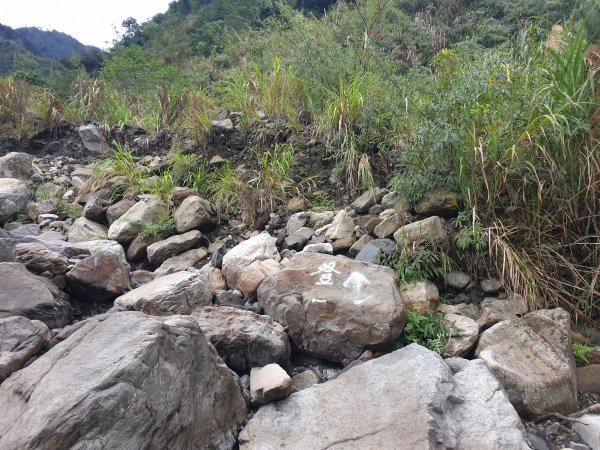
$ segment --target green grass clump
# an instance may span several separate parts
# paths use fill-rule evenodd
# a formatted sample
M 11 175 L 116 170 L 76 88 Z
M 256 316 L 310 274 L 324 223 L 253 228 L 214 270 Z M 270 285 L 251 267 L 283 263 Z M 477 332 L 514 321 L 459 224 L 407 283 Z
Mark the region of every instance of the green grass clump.
M 421 345 L 443 356 L 446 356 L 445 347 L 452 334 L 452 332 L 456 327 L 449 321 L 445 317 L 443 313 L 429 311 L 424 314 L 412 311 L 408 311 L 407 318 L 407 323 L 399 340 L 398 344 L 401 347 L 414 343 Z
M 148 223 L 141 221 L 137 221 L 133 223 L 137 226 L 140 227 L 140 231 L 137 236 L 141 240 L 147 240 L 152 238 L 158 236 L 165 239 L 176 234 L 176 227 L 173 219 L 169 217 L 163 217 L 159 222 L 155 223 Z

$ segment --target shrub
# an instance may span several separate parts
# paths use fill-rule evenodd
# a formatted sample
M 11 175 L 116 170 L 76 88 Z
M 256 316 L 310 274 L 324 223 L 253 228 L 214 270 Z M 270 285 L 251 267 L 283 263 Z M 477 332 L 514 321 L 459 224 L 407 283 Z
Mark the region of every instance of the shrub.
M 401 347 L 414 343 L 421 345 L 445 357 L 445 346 L 449 339 L 455 326 L 445 318 L 444 313 L 428 311 L 425 315 L 412 311 L 408 311 L 407 316 L 407 323 L 397 344 Z

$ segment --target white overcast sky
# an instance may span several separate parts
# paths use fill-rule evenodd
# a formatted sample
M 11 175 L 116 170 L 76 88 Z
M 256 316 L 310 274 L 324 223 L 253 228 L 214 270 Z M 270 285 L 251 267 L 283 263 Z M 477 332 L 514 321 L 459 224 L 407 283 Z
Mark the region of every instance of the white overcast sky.
M 23 27 L 38 27 L 44 29 L 61 31 L 74 37 L 82 43 L 103 48 L 109 47 L 115 37 L 114 25 L 119 28 L 123 20 L 129 17 L 133 17 L 140 23 L 147 20 L 156 14 L 166 11 L 171 0 L 97 0 L 93 1 L 85 0 L 0 0 L 0 23 L 14 28 Z

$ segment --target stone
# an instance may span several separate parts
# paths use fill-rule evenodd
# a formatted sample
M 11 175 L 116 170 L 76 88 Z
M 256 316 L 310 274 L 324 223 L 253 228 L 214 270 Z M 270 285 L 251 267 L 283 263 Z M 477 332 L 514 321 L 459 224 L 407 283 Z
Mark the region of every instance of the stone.
M 137 203 L 132 200 L 127 198 L 121 200 L 107 208 L 106 215 L 107 221 L 109 226 L 111 225 L 124 214 L 132 207 Z
M 479 325 L 471 318 L 454 314 L 446 314 L 445 319 L 454 325 L 450 328 L 451 336 L 445 347 L 446 354 L 451 357 L 463 357 L 468 354 L 477 342 L 479 335 Z
M 148 246 L 146 250 L 148 259 L 154 266 L 160 266 L 163 262 L 172 257 L 180 254 L 195 247 L 201 242 L 207 240 L 199 230 L 192 230 L 180 235 L 176 235 L 164 240 L 159 241 Z
M 305 252 L 310 252 L 328 254 L 332 255 L 333 253 L 333 245 L 330 243 L 320 243 L 318 244 L 309 244 L 304 247 L 302 251 Z
M 32 321 L 22 316 L 14 316 L 0 319 L 0 383 L 10 376 L 14 372 L 22 368 L 26 362 L 39 353 L 48 342 L 50 337 L 50 333 L 48 328 L 44 323 L 37 320 Z
M 374 234 L 381 239 L 387 238 L 391 236 L 403 225 L 407 222 L 405 214 L 401 213 L 395 213 L 383 219 L 383 221 L 376 226 L 374 230 Z
M 205 229 L 212 225 L 216 216 L 211 204 L 207 201 L 197 196 L 193 195 L 186 198 L 176 210 L 173 216 L 178 233 L 183 233 L 195 229 Z
M 0 319 L 12 316 L 22 316 L 32 320 L 38 320 L 44 323 L 50 328 L 62 328 L 70 322 L 72 314 L 72 309 L 67 295 L 60 291 L 56 285 L 46 278 L 31 274 L 24 265 L 17 263 L 0 263 L 0 280 L 2 280 L 2 289 L 0 289 Z
M 210 264 L 206 264 L 200 269 L 199 273 L 207 278 L 210 288 L 214 291 L 227 289 L 227 285 L 225 277 L 223 275 L 221 270 L 211 266 Z
M 183 271 L 164 276 L 156 279 L 124 294 L 115 299 L 114 305 L 124 307 L 130 310 L 142 311 L 147 314 L 156 315 L 190 314 L 196 306 L 204 306 L 212 304 L 212 293 L 205 277 L 194 273 Z
M 79 135 L 82 141 L 84 147 L 88 150 L 94 153 L 101 153 L 105 152 L 106 148 L 106 144 L 104 139 L 99 129 L 95 124 L 91 124 L 80 126 L 77 130 Z
M 177 187 L 171 191 L 171 200 L 175 207 L 179 207 L 184 200 L 188 197 L 198 195 L 198 191 L 194 189 L 185 187 Z
M 199 248 L 195 249 L 189 250 L 179 255 L 170 258 L 163 262 L 159 268 L 155 270 L 155 276 L 159 277 L 181 271 L 187 270 L 206 257 L 209 254 L 205 248 Z
M 421 314 L 425 314 L 429 311 L 436 312 L 438 307 L 440 298 L 438 288 L 432 283 L 428 281 L 426 282 L 417 282 L 406 284 L 402 284 L 400 287 L 400 291 L 407 310 L 417 312 Z
M 0 178 L 0 224 L 4 223 L 23 210 L 27 204 L 29 199 L 29 191 L 27 186 L 24 181 L 12 178 Z
M 292 377 L 292 392 L 297 392 L 309 388 L 314 385 L 320 383 L 320 378 L 316 372 L 312 369 L 308 369 Z
M 245 301 L 240 291 L 234 291 L 218 290 L 214 292 L 214 301 L 215 305 L 220 306 L 230 306 L 239 307 L 244 305 Z
M 199 325 L 203 332 L 215 347 L 217 351 L 228 367 L 239 373 L 247 373 L 254 367 L 259 367 L 274 363 L 284 365 L 288 364 L 291 351 L 287 334 L 282 326 L 267 316 L 261 315 L 248 311 L 226 306 L 215 307 L 207 306 L 208 307 L 197 308 L 192 312 L 191 316 Z
M 585 443 L 593 450 L 600 450 L 600 415 L 585 414 L 572 424 L 574 429 Z
M 333 221 L 330 226 L 325 233 L 325 238 L 328 240 L 335 240 L 344 237 L 349 234 L 353 234 L 354 230 L 354 222 L 345 210 L 340 210 L 335 217 Z
M 306 227 L 302 227 L 290 235 L 287 236 L 283 242 L 282 249 L 290 249 L 298 251 L 302 250 L 306 244 L 314 234 L 314 229 Z
M 237 377 L 224 365 L 195 322 L 187 317 L 151 317 L 136 311 L 96 316 L 87 320 L 68 338 L 0 385 L 0 406 L 4 412 L 0 417 L 0 449 L 47 448 L 107 448 L 138 449 L 233 448 L 237 439 L 237 431 L 246 418 L 247 409 Z
M 106 220 L 106 212 L 109 204 L 110 196 L 110 191 L 107 189 L 103 189 L 94 193 L 88 197 L 82 213 L 82 216 L 99 223 L 104 223 Z
M 367 234 L 365 234 L 353 244 L 350 248 L 348 252 L 348 256 L 351 257 L 356 257 L 360 252 L 369 242 L 373 240 L 373 237 Z
M 438 311 L 447 314 L 454 314 L 463 316 L 468 317 L 476 321 L 479 318 L 480 314 L 478 307 L 476 305 L 463 303 L 451 305 L 447 304 L 440 304 L 438 307 Z
M 136 236 L 127 249 L 126 255 L 127 261 L 132 262 L 137 262 L 143 260 L 147 255 L 147 247 L 153 244 L 165 240 L 160 234 L 156 234 L 152 236 L 145 239 L 142 239 L 140 235 Z
M 15 224 L 18 225 L 9 232 L 10 236 L 15 239 L 20 239 L 27 238 L 33 236 L 39 236 L 41 231 L 39 226 L 36 224 Z
M 108 238 L 123 243 L 129 243 L 135 238 L 145 225 L 158 223 L 166 217 L 168 217 L 168 207 L 163 201 L 156 197 L 151 196 L 146 199 L 135 204 L 120 217 L 111 224 L 108 233 Z
M 446 274 L 444 278 L 445 284 L 450 287 L 459 291 L 464 289 L 471 283 L 472 279 L 471 275 L 467 273 L 455 271 L 453 271 Z
M 137 288 L 154 280 L 154 273 L 149 271 L 143 270 L 137 270 L 131 272 L 129 276 L 130 284 L 133 289 Z
M 450 217 L 458 215 L 458 207 L 460 200 L 457 194 L 443 189 L 436 189 L 427 193 L 415 208 L 417 213 L 422 216 L 437 216 Z
M 396 244 L 392 240 L 388 239 L 374 239 L 366 244 L 364 248 L 356 255 L 355 260 L 375 264 L 380 264 L 380 255 L 382 254 L 389 255 L 393 254 L 396 248 Z
M 16 262 L 16 258 L 15 247 L 13 239 L 9 238 L 0 238 L 0 262 Z
M 239 436 L 240 450 L 283 449 L 388 449 L 407 450 L 436 448 L 470 450 L 490 449 L 503 450 L 530 450 L 521 421 L 498 382 L 481 361 L 465 361 L 460 370 L 453 374 L 439 355 L 414 344 L 351 368 L 333 380 L 293 394 L 281 401 L 262 406 L 247 423 Z
M 348 233 L 336 239 L 332 244 L 334 254 L 345 253 L 353 246 L 357 239 L 353 233 Z
M 15 246 L 15 253 L 16 261 L 25 265 L 30 270 L 39 273 L 49 272 L 53 275 L 63 275 L 69 270 L 70 262 L 65 256 L 58 252 L 51 251 L 44 245 L 37 243 L 20 243 Z
M 123 249 L 121 248 L 119 253 L 111 251 L 106 251 L 92 252 L 91 256 L 76 263 L 74 267 L 66 274 L 67 281 L 70 292 L 81 301 L 90 302 L 100 302 L 112 300 L 130 289 L 129 276 L 130 267 L 126 262 Z
M 32 221 L 37 221 L 39 216 L 45 214 L 52 214 L 56 213 L 57 209 L 58 201 L 55 199 L 48 199 L 35 202 L 28 202 L 26 209 L 27 211 L 27 215 Z
M 307 204 L 306 200 L 304 198 L 300 197 L 294 197 L 289 200 L 287 207 L 287 211 L 290 213 L 300 212 L 304 210 L 306 208 Z
M 480 305 L 481 313 L 477 321 L 481 328 L 487 328 L 501 321 L 514 319 L 520 317 L 528 312 L 528 306 L 525 300 L 519 295 L 514 294 L 507 299 L 500 299 L 492 297 L 488 297 L 483 300 Z
M 375 188 L 366 191 L 353 202 L 350 206 L 358 213 L 366 213 L 370 207 L 380 202 L 384 195 L 388 193 L 387 189 Z
M 521 395 L 525 409 L 531 415 L 535 417 L 554 412 L 567 415 L 577 410 L 577 393 L 574 358 L 571 352 L 570 325 L 570 318 L 568 313 L 561 309 L 535 311 L 521 318 L 500 322 L 482 333 L 475 352 L 476 357 L 482 359 L 506 389 L 512 389 Z
M 441 218 L 440 217 L 434 216 L 426 219 L 405 225 L 398 229 L 394 234 L 394 238 L 397 243 L 403 246 L 412 246 L 413 244 L 430 243 L 441 243 L 448 240 L 448 236 Z
M 255 261 L 244 269 L 239 280 L 239 290 L 248 298 L 253 298 L 256 294 L 258 288 L 264 279 L 280 271 L 281 267 L 280 263 L 272 259 L 269 260 Z
M 234 130 L 234 126 L 232 120 L 228 118 L 221 120 L 215 120 L 211 121 L 212 127 L 219 132 L 230 132 Z
M 69 227 L 68 234 L 68 238 L 69 242 L 76 243 L 95 240 L 107 239 L 108 235 L 108 231 L 106 227 L 85 217 L 80 217 Z
M 0 158 L 0 178 L 9 178 L 27 181 L 31 178 L 34 173 L 33 161 L 33 157 L 29 154 L 21 152 L 10 152 Z
M 250 375 L 250 389 L 251 401 L 254 406 L 262 405 L 271 402 L 283 399 L 289 395 L 292 387 L 292 381 L 288 374 L 277 364 L 270 364 L 260 368 L 252 368 Z
M 577 386 L 579 391 L 587 393 L 591 393 L 600 394 L 600 364 L 592 364 L 576 368 L 576 372 Z
M 496 278 L 491 278 L 489 279 L 482 279 L 480 282 L 480 287 L 482 291 L 486 294 L 495 294 L 503 289 L 503 285 L 501 281 Z
M 229 287 L 235 289 L 239 288 L 239 281 L 244 269 L 255 261 L 260 261 L 270 259 L 277 261 L 281 260 L 276 244 L 277 238 L 271 237 L 268 233 L 264 232 L 237 245 L 224 255 L 222 262 L 222 270 Z
M 381 201 L 381 205 L 386 209 L 390 208 L 394 208 L 399 212 L 408 212 L 410 209 L 410 205 L 408 201 L 404 197 L 400 196 L 397 192 L 390 192 L 383 197 Z
M 283 270 L 265 279 L 258 288 L 257 294 L 258 302 L 267 314 L 286 328 L 290 337 L 302 350 L 319 357 L 337 362 L 356 359 L 366 348 L 375 348 L 389 343 L 399 336 L 406 322 L 406 310 L 392 270 L 384 267 L 358 262 L 342 256 L 333 256 L 317 253 L 302 252 L 295 255 L 286 265 Z

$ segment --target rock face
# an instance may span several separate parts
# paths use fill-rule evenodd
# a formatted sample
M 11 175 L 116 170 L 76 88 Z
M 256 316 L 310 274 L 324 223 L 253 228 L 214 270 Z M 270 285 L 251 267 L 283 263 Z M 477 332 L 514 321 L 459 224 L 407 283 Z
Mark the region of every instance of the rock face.
M 153 315 L 190 314 L 195 306 L 204 306 L 212 304 L 212 294 L 207 281 L 205 277 L 189 272 L 178 272 L 154 280 L 135 289 L 119 297 L 114 302 L 115 306 L 122 306 L 128 309 L 140 311 Z
M 500 381 L 505 389 L 511 389 L 518 392 L 522 397 L 524 406 L 528 413 L 534 416 L 539 416 L 553 412 L 569 414 L 577 410 L 577 392 L 574 360 L 572 355 L 568 313 L 561 309 L 543 310 L 528 314 L 522 318 L 500 322 L 481 334 L 475 355 L 485 361 L 490 369 Z
M 34 173 L 33 164 L 33 157 L 27 153 L 17 152 L 11 152 L 0 158 L 0 178 L 10 178 L 24 180 L 29 180 Z
M 132 241 L 142 229 L 145 224 L 152 224 L 159 223 L 162 219 L 168 215 L 168 207 L 163 201 L 155 197 L 150 197 L 145 200 L 137 203 L 130 208 L 112 223 L 108 231 L 108 238 L 123 243 L 128 243 Z
M 5 381 L 0 387 L 0 406 L 4 412 L 0 417 L 0 449 L 43 448 L 118 448 L 139 449 L 232 448 L 236 440 L 236 432 L 246 415 L 246 408 L 237 377 L 223 365 L 195 322 L 185 317 L 158 318 L 135 312 L 99 315 L 88 320 L 66 340 L 57 345 L 29 366 Z
M 396 283 L 394 272 L 388 268 L 354 261 L 345 257 L 303 252 L 297 254 L 288 262 L 283 270 L 265 279 L 259 287 L 257 295 L 260 306 L 275 320 L 285 326 L 291 339 L 302 349 L 317 356 L 334 361 L 357 358 L 364 349 L 388 343 L 397 337 L 404 327 L 406 320 L 406 310 Z
M 193 311 L 191 316 L 197 322 L 204 333 L 228 366 L 239 373 L 246 373 L 252 368 L 274 363 L 285 365 L 288 361 L 290 354 L 290 347 L 287 334 L 282 326 L 266 316 L 226 306 L 218 307 L 209 307 L 198 308 Z
M 119 253 L 108 251 L 100 251 L 77 263 L 66 275 L 70 291 L 79 299 L 85 301 L 104 301 L 111 300 L 130 289 L 129 276 L 129 266 L 126 262 L 122 247 Z
M 209 202 L 197 196 L 189 196 L 182 202 L 173 215 L 177 230 L 178 233 L 184 233 L 191 230 L 205 228 L 211 224 L 215 215 L 213 208 Z
M 529 450 L 519 418 L 497 381 L 481 361 L 463 361 L 462 366 L 454 375 L 438 355 L 414 344 L 352 368 L 333 380 L 298 392 L 279 402 L 261 407 L 240 433 L 240 450 L 284 449 L 390 449 L 407 450 L 441 448 L 452 448 L 464 450 L 494 449 L 501 450 Z
M 18 316 L 14 316 L 3 319 L 0 319 L 0 383 L 14 372 L 19 369 L 32 357 L 38 353 L 49 339 L 50 335 L 48 327 L 42 322 L 38 321 L 32 321 L 24 317 Z
M 269 259 L 280 261 L 281 259 L 276 246 L 276 238 L 271 237 L 268 233 L 264 232 L 239 244 L 226 253 L 222 262 L 222 270 L 228 285 L 231 289 L 235 289 L 239 288 L 239 280 L 245 268 L 255 261 L 261 261 Z
M 26 184 L 20 180 L 12 178 L 0 178 L 0 224 L 5 222 L 20 211 L 26 206 L 29 199 L 29 191 Z
M 68 236 L 69 242 L 76 243 L 96 240 L 107 239 L 107 230 L 104 226 L 85 217 L 79 217 L 69 229 Z
M 204 235 L 199 231 L 193 230 L 180 235 L 176 235 L 164 240 L 149 245 L 146 250 L 147 252 L 148 260 L 154 265 L 159 266 L 168 259 L 195 247 L 204 239 Z
M 0 263 L 0 280 L 2 280 L 2 287 L 0 291 L 0 319 L 12 316 L 23 316 L 33 320 L 39 320 L 43 322 L 50 328 L 62 328 L 71 320 L 72 309 L 67 296 L 57 288 L 55 284 L 44 278 L 31 274 L 24 265 L 16 263 Z

